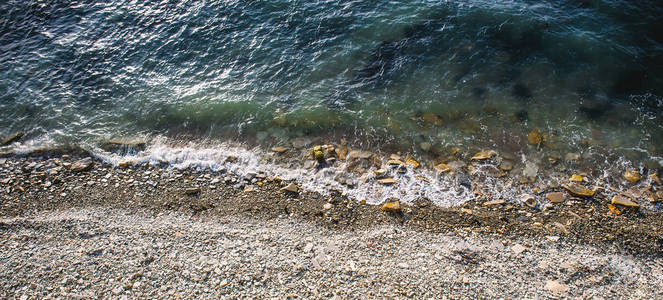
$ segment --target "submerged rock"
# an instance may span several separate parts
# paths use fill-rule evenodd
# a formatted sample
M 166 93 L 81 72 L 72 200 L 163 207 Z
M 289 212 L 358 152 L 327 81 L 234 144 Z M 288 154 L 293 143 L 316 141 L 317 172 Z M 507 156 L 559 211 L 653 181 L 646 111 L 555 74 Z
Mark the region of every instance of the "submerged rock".
M 434 168 L 437 172 L 442 173 L 448 172 L 452 169 L 446 164 L 442 163 L 439 164 L 434 166 Z
M 537 145 L 541 144 L 543 140 L 543 136 L 541 134 L 538 129 L 534 129 L 529 133 L 527 137 L 529 144 L 533 145 Z
M 509 161 L 502 161 L 502 162 L 499 166 L 501 170 L 505 171 L 509 171 L 513 169 L 513 163 L 512 163 Z
M 407 157 L 405 161 L 406 164 L 411 166 L 415 169 L 419 167 L 420 165 L 420 163 L 418 161 L 411 157 Z
M 570 183 L 562 186 L 568 191 L 568 192 L 575 196 L 584 197 L 591 197 L 595 195 L 596 191 L 591 190 L 579 184 L 575 183 Z
M 535 162 L 528 161 L 525 163 L 525 167 L 523 170 L 523 176 L 524 176 L 529 179 L 531 179 L 535 178 L 537 174 L 539 169 Z
M 271 151 L 279 153 L 283 153 L 287 151 L 289 149 L 287 148 L 282 146 L 279 146 L 271 148 Z
M 565 201 L 566 197 L 566 196 L 564 193 L 560 192 L 552 192 L 545 195 L 546 199 L 553 203 L 561 203 Z
M 567 153 L 565 156 L 565 161 L 576 161 L 580 160 L 581 156 L 579 153 Z
M 146 142 L 142 141 L 128 141 L 114 140 L 105 141 L 101 146 L 102 149 L 109 152 L 113 152 L 117 153 L 118 152 L 141 151 L 145 150 Z
M 534 208 L 537 206 L 537 202 L 534 196 L 529 194 L 525 194 L 521 196 L 521 202 L 529 207 Z
M 323 161 L 324 159 L 324 154 L 321 146 L 315 146 L 314 148 L 313 146 L 312 152 L 314 159 L 318 161 Z
M 628 207 L 632 207 L 636 208 L 640 206 L 639 204 L 633 201 L 624 195 L 619 194 L 614 196 L 611 200 L 611 204 L 616 204 Z
M 500 199 L 496 200 L 494 200 L 485 202 L 481 205 L 486 206 L 500 205 L 506 203 L 504 200 Z
M 638 182 L 641 178 L 641 175 L 635 170 L 626 170 L 623 175 L 625 179 L 626 179 L 631 182 L 634 183 Z
M 200 192 L 200 188 L 198 187 L 192 187 L 190 188 L 186 188 L 184 192 L 187 195 L 194 195 L 199 193 Z
M 340 147 L 334 149 L 334 151 L 339 160 L 345 160 L 348 154 L 348 147 L 344 146 L 340 146 Z
M 428 151 L 432 148 L 432 144 L 429 142 L 421 142 L 423 143 L 419 143 L 421 144 L 419 145 L 422 150 L 427 152 Z
M 470 160 L 486 160 L 491 158 L 497 154 L 494 150 L 490 150 L 486 151 L 481 151 L 475 154 Z
M 24 136 L 24 132 L 20 131 L 13 134 L 2 140 L 1 145 L 2 143 L 2 146 L 8 145 L 14 142 L 19 140 Z
M 427 123 L 432 125 L 441 126 L 443 125 L 443 122 L 439 116 L 435 114 L 431 113 L 425 113 L 424 115 L 423 113 L 422 119 Z

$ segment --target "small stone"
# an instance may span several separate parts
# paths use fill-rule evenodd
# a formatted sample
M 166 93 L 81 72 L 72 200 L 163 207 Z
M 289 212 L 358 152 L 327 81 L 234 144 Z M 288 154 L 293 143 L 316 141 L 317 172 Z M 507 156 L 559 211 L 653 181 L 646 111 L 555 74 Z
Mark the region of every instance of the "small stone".
M 534 129 L 529 133 L 527 137 L 529 144 L 534 145 L 539 145 L 543 141 L 543 137 L 539 131 L 538 129 Z
M 553 203 L 561 203 L 565 201 L 566 197 L 567 196 L 563 193 L 561 192 L 553 192 L 546 194 L 546 199 Z
M 525 164 L 525 168 L 523 170 L 523 176 L 529 179 L 535 178 L 538 173 L 539 168 L 535 163 L 531 161 L 527 161 Z
M 470 160 L 484 160 L 489 159 L 496 155 L 496 152 L 492 150 L 488 150 L 490 151 L 481 151 L 475 154 Z
M 442 163 L 439 164 L 434 166 L 434 169 L 439 173 L 443 173 L 448 172 L 452 169 L 446 164 Z
M 185 190 L 185 194 L 188 195 L 194 195 L 199 193 L 200 192 L 200 188 L 198 187 L 192 187 L 190 188 L 186 188 Z
M 120 162 L 119 164 L 118 162 L 118 167 L 123 169 L 129 167 L 129 162 Z
M 283 153 L 287 151 L 289 149 L 287 148 L 282 146 L 279 146 L 271 148 L 271 151 L 279 153 Z
M 378 179 L 377 182 L 384 185 L 389 185 L 393 184 L 397 182 L 397 180 L 392 178 L 384 178 L 382 179 Z
M 407 157 L 405 161 L 406 164 L 411 166 L 415 169 L 419 167 L 420 165 L 420 163 L 418 161 L 411 157 Z
M 552 242 L 556 242 L 561 238 L 558 236 L 546 236 L 546 240 L 547 239 Z
M 611 212 L 617 215 L 621 215 L 621 212 L 612 204 L 607 204 L 607 206 Z
M 397 266 L 400 268 L 405 269 L 409 268 L 409 265 L 406 263 L 399 263 Z
M 397 213 L 401 211 L 400 203 L 397 199 L 396 201 L 390 201 L 385 203 L 381 206 L 381 210 L 386 212 L 390 212 Z
M 79 172 L 90 170 L 94 165 L 94 163 L 90 157 L 88 157 L 77 161 L 72 164 L 70 168 L 72 171 Z
M 568 184 L 563 186 L 568 192 L 575 196 L 584 197 L 590 197 L 594 196 L 596 192 L 576 183 L 570 183 Z
M 347 156 L 347 157 L 349 160 L 360 159 L 368 159 L 373 155 L 371 152 L 365 151 L 351 151 Z
M 509 171 L 513 169 L 513 164 L 511 162 L 507 161 L 503 161 L 499 166 L 501 170 L 505 171 Z
M 325 210 L 329 210 L 334 206 L 330 203 L 326 203 L 323 205 L 323 209 Z
M 581 182 L 585 179 L 583 177 L 577 174 L 573 174 L 570 178 L 569 181 L 574 182 Z
M 388 170 L 380 168 L 382 169 L 380 169 L 373 171 L 376 176 L 383 176 L 388 172 L 386 171 Z
M 545 285 L 545 288 L 551 292 L 556 293 L 563 293 L 568 292 L 569 288 L 568 286 L 564 284 L 560 284 L 559 282 L 552 280 L 548 280 Z
M 423 143 L 419 143 L 421 144 L 419 145 L 422 150 L 427 152 L 428 151 L 431 149 L 432 145 L 430 142 L 421 142 Z
M 443 122 L 439 116 L 435 114 L 431 113 L 426 113 L 424 114 L 423 114 L 422 118 L 426 123 L 438 126 L 442 126 L 443 124 Z
M 496 200 L 494 200 L 485 202 L 481 205 L 486 206 L 500 205 L 506 203 L 504 200 L 500 199 Z
M 473 213 L 474 212 L 470 209 L 465 208 L 461 208 L 461 212 L 472 215 Z
M 255 186 L 251 185 L 246 185 L 244 188 L 244 192 L 252 192 L 256 190 Z
M 641 178 L 641 175 L 635 170 L 628 170 L 623 174 L 624 178 L 633 183 L 634 183 L 638 182 Z
M 283 191 L 287 192 L 298 193 L 299 191 L 299 189 L 296 183 L 291 183 L 286 186 L 280 189 L 280 191 L 285 192 Z
M 580 160 L 581 157 L 579 153 L 567 153 L 565 156 L 565 161 L 576 161 Z
M 611 204 L 616 204 L 628 207 L 632 207 L 636 208 L 640 206 L 639 204 L 633 201 L 627 197 L 623 195 L 619 194 L 620 195 L 615 195 L 611 200 Z
M 305 253 L 310 253 L 314 246 L 313 244 L 309 242 L 310 243 L 308 243 L 304 246 L 303 251 Z
M 516 244 L 512 246 L 511 249 L 516 255 L 518 255 L 522 253 L 527 250 L 529 249 L 519 244 Z

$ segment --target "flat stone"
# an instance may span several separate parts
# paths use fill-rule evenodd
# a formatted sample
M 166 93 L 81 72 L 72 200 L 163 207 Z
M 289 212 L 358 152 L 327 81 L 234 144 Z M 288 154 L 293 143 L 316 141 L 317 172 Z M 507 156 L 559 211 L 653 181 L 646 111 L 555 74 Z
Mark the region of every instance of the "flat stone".
M 299 188 L 296 183 L 291 183 L 286 186 L 280 189 L 280 191 L 284 192 L 288 192 L 297 193 L 299 192 Z
M 72 171 L 78 172 L 90 170 L 94 165 L 94 163 L 90 157 L 89 157 L 82 159 L 75 162 L 70 167 Z
M 527 137 L 529 144 L 534 145 L 539 145 L 543 141 L 543 137 L 539 131 L 538 129 L 534 129 L 529 133 Z
M 492 150 L 487 150 L 489 151 L 481 151 L 475 154 L 470 160 L 486 160 L 491 158 L 496 155 L 496 152 Z
M 568 192 L 575 196 L 584 197 L 591 197 L 595 195 L 595 191 L 589 189 L 579 184 L 573 182 L 563 186 Z
M 431 113 L 427 113 L 423 114 L 422 118 L 426 123 L 438 126 L 442 126 L 444 124 L 440 117 L 438 115 Z
M 393 184 L 397 182 L 397 180 L 392 178 L 384 178 L 382 179 L 378 179 L 377 182 L 384 185 L 389 185 Z
M 24 136 L 24 132 L 20 131 L 13 134 L 2 140 L 1 144 L 4 145 L 2 146 L 8 145 L 20 139 Z
M 641 178 L 641 175 L 635 170 L 626 170 L 623 175 L 625 179 L 626 179 L 631 182 L 634 183 L 638 182 Z
M 287 148 L 282 146 L 279 146 L 271 148 L 271 151 L 279 153 L 283 153 L 287 151 L 289 149 Z
M 574 182 L 581 182 L 585 179 L 580 175 L 576 174 L 573 174 L 569 179 L 569 181 Z
M 373 171 L 376 176 L 383 176 L 388 172 L 386 171 L 388 170 L 380 168 L 382 169 L 380 169 Z
M 354 150 L 356 151 L 352 151 L 348 154 L 347 158 L 351 160 L 356 159 L 368 159 L 374 154 L 368 151 L 360 151 Z
M 504 200 L 500 199 L 496 200 L 494 200 L 485 202 L 481 205 L 486 206 L 500 205 L 506 203 Z
M 519 255 L 529 249 L 525 247 L 520 244 L 516 244 L 512 246 L 511 249 L 516 255 Z
M 442 173 L 448 172 L 452 169 L 446 164 L 442 163 L 439 164 L 434 166 L 434 168 L 437 172 Z
M 401 211 L 400 202 L 398 201 L 390 201 L 385 203 L 381 206 L 381 210 L 387 212 L 391 212 L 396 213 Z
M 581 156 L 579 153 L 567 153 L 565 156 L 565 161 L 576 161 L 580 160 Z
M 200 188 L 198 187 L 193 187 L 189 188 L 186 188 L 184 192 L 186 193 L 184 194 L 191 195 L 198 194 L 200 192 Z
M 548 280 L 545 285 L 545 288 L 549 291 L 553 293 L 564 293 L 568 291 L 569 287 L 566 285 L 553 280 Z
M 560 192 L 552 192 L 545 195 L 546 199 L 553 203 L 561 203 L 565 201 L 566 197 L 566 196 L 564 193 Z
M 419 167 L 420 165 L 420 163 L 418 161 L 411 157 L 407 157 L 405 161 L 406 164 L 411 166 L 415 169 Z
M 624 195 L 619 194 L 612 197 L 611 202 L 612 204 L 616 204 L 628 207 L 632 207 L 637 208 L 641 206 L 637 203 L 633 201 Z
M 348 148 L 344 146 L 340 146 L 342 147 L 335 148 L 334 151 L 339 160 L 345 160 L 348 154 Z

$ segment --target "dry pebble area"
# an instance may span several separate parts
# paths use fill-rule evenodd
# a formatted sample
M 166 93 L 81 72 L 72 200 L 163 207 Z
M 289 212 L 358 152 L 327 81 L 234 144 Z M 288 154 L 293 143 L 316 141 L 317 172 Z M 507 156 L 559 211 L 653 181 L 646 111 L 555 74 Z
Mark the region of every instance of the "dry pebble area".
M 567 242 L 554 236 L 517 238 L 491 237 L 471 232 L 427 233 L 392 225 L 382 225 L 360 230 L 333 230 L 287 217 L 264 220 L 241 216 L 197 217 L 179 212 L 161 212 L 107 208 L 73 208 L 65 210 L 43 212 L 30 215 L 0 218 L 0 297 L 21 299 L 78 298 L 332 298 L 340 299 L 360 298 L 540 298 L 654 299 L 663 297 L 663 260 L 653 257 L 612 253 L 607 249 Z

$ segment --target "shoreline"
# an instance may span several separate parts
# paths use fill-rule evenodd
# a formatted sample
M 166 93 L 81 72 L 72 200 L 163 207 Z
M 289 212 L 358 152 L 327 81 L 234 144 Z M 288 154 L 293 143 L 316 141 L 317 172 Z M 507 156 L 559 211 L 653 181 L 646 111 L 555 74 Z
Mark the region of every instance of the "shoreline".
M 295 193 L 282 190 L 293 182 L 258 174 L 248 178 L 220 171 L 165 168 L 146 164 L 121 168 L 108 165 L 94 159 L 86 160 L 85 153 L 69 154 L 55 153 L 21 156 L 17 155 L 5 156 L 0 163 L 0 181 L 2 185 L 2 217 L 27 216 L 37 212 L 89 207 L 140 209 L 154 212 L 173 211 L 201 218 L 233 216 L 245 216 L 267 221 L 282 217 L 305 222 L 333 230 L 350 231 L 382 225 L 400 226 L 416 231 L 437 233 L 474 232 L 489 236 L 512 236 L 549 237 L 567 242 L 609 247 L 617 252 L 639 255 L 661 256 L 660 248 L 663 244 L 663 220 L 659 211 L 618 206 L 619 216 L 608 205 L 609 199 L 599 194 L 591 198 L 571 198 L 564 202 L 539 209 L 506 201 L 469 200 L 460 206 L 440 207 L 423 198 L 413 203 L 401 203 L 398 212 L 381 211 L 381 203 L 376 205 L 365 204 L 337 193 L 326 195 L 300 190 Z M 72 170 L 80 160 L 93 162 L 78 171 Z

